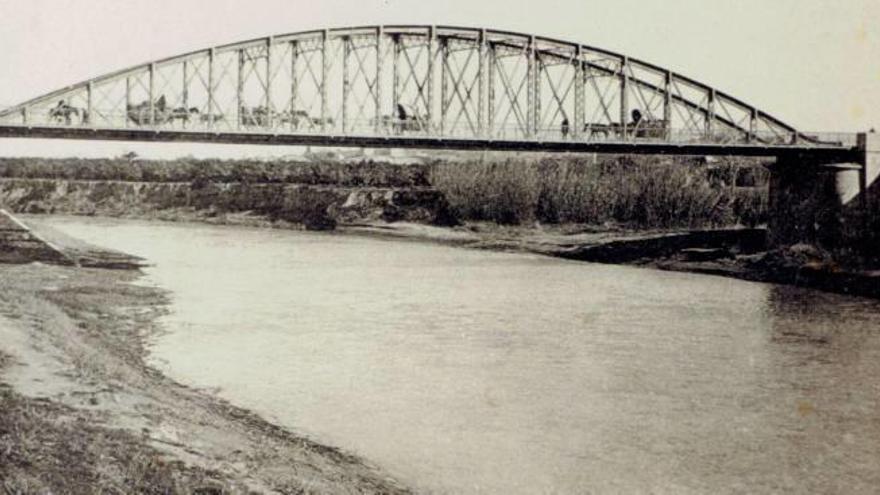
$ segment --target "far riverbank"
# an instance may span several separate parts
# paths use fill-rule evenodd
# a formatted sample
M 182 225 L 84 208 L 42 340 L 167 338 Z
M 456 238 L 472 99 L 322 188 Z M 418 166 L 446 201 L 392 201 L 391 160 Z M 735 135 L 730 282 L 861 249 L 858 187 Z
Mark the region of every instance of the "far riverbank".
M 771 249 L 766 246 L 766 230 L 758 228 L 695 230 L 648 230 L 642 231 L 600 228 L 582 225 L 532 226 L 505 227 L 489 223 L 474 223 L 452 229 L 405 223 L 390 224 L 364 224 L 339 227 L 341 231 L 356 234 L 410 239 L 456 245 L 469 248 L 527 252 L 581 261 L 638 266 L 656 269 L 722 276 L 751 281 L 801 286 L 843 294 L 880 298 L 880 270 L 840 266 L 829 253 L 807 244 Z
M 326 156 L 274 162 L 254 160 L 139 160 L 135 155 L 102 160 L 0 158 L 0 204 L 14 213 L 102 216 L 293 229 L 334 230 L 449 242 L 481 248 L 521 250 L 585 261 L 628 264 L 735 277 L 750 280 L 809 286 L 835 292 L 879 297 L 875 260 L 863 260 L 861 255 L 804 244 L 768 251 L 761 228 L 767 223 L 768 174 L 761 160 L 748 158 L 639 157 L 620 155 L 462 155 L 433 160 L 422 158 L 405 165 L 371 160 L 346 161 Z

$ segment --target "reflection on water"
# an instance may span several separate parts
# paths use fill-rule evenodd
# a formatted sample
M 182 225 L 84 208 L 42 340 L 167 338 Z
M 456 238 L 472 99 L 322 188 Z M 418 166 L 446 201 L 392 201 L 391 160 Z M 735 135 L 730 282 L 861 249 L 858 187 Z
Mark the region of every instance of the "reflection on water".
M 430 245 L 323 234 L 139 222 L 64 220 L 53 225 L 80 238 L 144 256 L 157 264 L 149 270 L 149 280 L 173 292 L 172 313 L 163 321 L 169 332 L 153 345 L 154 363 L 175 378 L 200 386 L 219 387 L 221 395 L 315 438 L 360 453 L 421 490 L 444 493 L 689 493 L 742 492 L 869 493 L 880 484 L 880 304 L 872 301 L 722 278 L 570 262 L 533 256 L 474 251 Z

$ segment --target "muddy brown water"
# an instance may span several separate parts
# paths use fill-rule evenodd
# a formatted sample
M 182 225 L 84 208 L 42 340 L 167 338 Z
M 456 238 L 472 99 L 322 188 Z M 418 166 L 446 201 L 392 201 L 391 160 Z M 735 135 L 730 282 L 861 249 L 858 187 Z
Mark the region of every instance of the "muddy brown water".
M 116 220 L 53 218 L 42 221 L 79 239 L 142 256 L 154 263 L 145 281 L 172 291 L 171 314 L 161 320 L 167 332 L 151 344 L 151 363 L 177 380 L 213 391 L 296 431 L 364 456 L 422 492 L 446 493 L 874 493 L 880 483 L 880 303 L 870 300 L 716 277 L 565 261 L 529 255 L 478 251 L 427 244 L 340 235 Z

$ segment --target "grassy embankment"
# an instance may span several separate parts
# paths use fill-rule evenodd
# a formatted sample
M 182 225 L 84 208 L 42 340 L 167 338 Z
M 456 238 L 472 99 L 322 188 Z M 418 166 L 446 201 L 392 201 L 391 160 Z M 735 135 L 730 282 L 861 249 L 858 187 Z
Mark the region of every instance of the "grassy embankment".
M 91 414 L 51 401 L 27 398 L 0 382 L 0 489 L 9 494 L 50 493 L 220 493 L 232 491 L 234 484 L 221 474 L 190 466 L 176 460 L 170 460 L 155 449 L 145 444 L 142 439 L 127 431 L 100 427 Z M 0 374 L 10 358 L 0 354 Z
M 424 167 L 366 162 L 357 164 L 324 163 L 198 160 L 145 161 L 122 159 L 101 160 L 55 159 L 0 159 L 0 204 L 15 212 L 97 215 L 200 221 L 330 229 L 338 223 L 378 220 L 403 220 L 427 223 L 448 224 L 448 215 L 441 195 L 427 186 Z
M 124 159 L 91 160 L 0 159 L 0 178 L 17 180 L 0 184 L 0 201 L 13 211 L 136 216 L 165 211 L 170 219 L 186 210 L 207 217 L 247 211 L 275 220 L 320 225 L 363 220 L 413 220 L 427 223 L 490 222 L 505 225 L 561 224 L 585 224 L 642 229 L 669 229 L 759 225 L 766 221 L 767 173 L 754 159 L 730 159 L 709 164 L 697 159 L 677 157 L 581 156 L 525 155 L 513 158 L 483 159 L 463 154 L 461 159 L 424 164 L 402 165 L 374 162 L 287 162 L 198 160 L 148 161 Z M 352 202 L 350 196 L 357 191 L 375 191 L 374 197 Z M 382 213 L 371 215 L 366 211 L 346 216 L 345 209 L 369 210 L 379 204 Z M 451 219 L 441 198 L 426 193 L 426 188 L 439 191 L 451 207 Z M 421 205 L 423 212 L 400 214 Z M 61 189 L 56 182 L 70 181 Z M 385 194 L 394 189 L 394 200 Z

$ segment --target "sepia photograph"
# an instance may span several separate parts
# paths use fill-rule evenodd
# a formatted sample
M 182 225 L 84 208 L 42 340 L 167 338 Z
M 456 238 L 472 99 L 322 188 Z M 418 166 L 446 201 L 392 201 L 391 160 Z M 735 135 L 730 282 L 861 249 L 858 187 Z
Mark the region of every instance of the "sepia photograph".
M 0 0 L 0 495 L 465 494 L 880 494 L 880 35 L 880 4 L 875 0 L 470 0 Z

